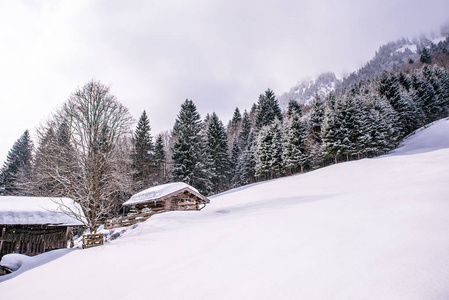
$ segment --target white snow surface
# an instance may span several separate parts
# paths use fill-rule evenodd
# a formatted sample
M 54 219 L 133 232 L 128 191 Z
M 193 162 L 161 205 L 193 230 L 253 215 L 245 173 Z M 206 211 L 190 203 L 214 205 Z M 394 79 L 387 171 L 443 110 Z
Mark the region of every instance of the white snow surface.
M 400 48 L 395 51 L 399 53 L 405 52 L 408 49 L 409 50 L 413 53 L 416 53 L 417 51 L 417 46 L 413 44 L 407 44 Z
M 64 213 L 61 204 L 67 207 L 80 211 L 79 205 L 69 198 L 30 197 L 14 196 L 0 196 L 0 224 L 44 225 L 82 225 L 82 223 Z
M 159 198 L 172 193 L 180 190 L 184 188 L 189 188 L 197 193 L 200 193 L 195 188 L 185 183 L 181 182 L 176 182 L 172 183 L 169 183 L 152 187 L 148 189 L 142 191 L 134 195 L 127 201 L 122 205 L 131 205 L 142 202 L 150 200 L 155 200 Z
M 449 148 L 449 119 L 443 119 L 421 128 L 416 131 L 408 137 L 404 143 L 393 152 L 394 155 L 402 155 L 417 154 L 432 151 L 438 150 L 444 148 Z
M 412 136 L 392 155 L 338 164 L 303 174 L 242 187 L 210 198 L 212 202 L 201 211 L 189 212 L 172 212 L 156 215 L 121 237 L 103 246 L 84 250 L 74 250 L 63 256 L 57 251 L 53 261 L 48 261 L 48 253 L 31 258 L 36 266 L 42 257 L 44 263 L 17 276 L 11 274 L 0 277 L 0 299 L 59 299 L 76 300 L 85 298 L 96 299 L 328 299 L 336 300 L 359 299 L 449 299 L 449 198 L 448 193 L 449 171 L 449 149 L 446 138 L 432 138 L 436 136 L 448 137 L 449 121 L 442 120 Z

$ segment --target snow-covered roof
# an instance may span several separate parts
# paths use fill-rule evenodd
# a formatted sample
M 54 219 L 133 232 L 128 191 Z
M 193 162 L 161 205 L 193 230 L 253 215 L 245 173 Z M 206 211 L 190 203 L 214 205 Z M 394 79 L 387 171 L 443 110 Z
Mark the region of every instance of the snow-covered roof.
M 79 205 L 69 198 L 30 197 L 14 196 L 0 196 L 0 224 L 15 225 L 50 225 L 73 226 L 82 225 L 82 223 L 64 213 L 61 208 L 61 204 L 67 207 L 73 208 L 77 211 L 81 211 Z
M 128 206 L 140 203 L 151 201 L 159 201 L 169 197 L 185 190 L 189 190 L 190 192 L 194 194 L 201 199 L 208 202 L 208 199 L 199 193 L 197 189 L 185 183 L 181 182 L 176 182 L 172 183 L 169 183 L 152 187 L 148 189 L 142 191 L 134 195 L 127 201 L 122 206 Z

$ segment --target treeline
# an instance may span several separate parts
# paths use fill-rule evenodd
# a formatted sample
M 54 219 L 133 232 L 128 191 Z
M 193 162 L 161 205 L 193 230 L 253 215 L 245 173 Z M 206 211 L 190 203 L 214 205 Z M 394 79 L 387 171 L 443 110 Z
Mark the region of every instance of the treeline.
M 185 181 L 197 187 L 205 194 L 217 193 L 232 188 L 263 180 L 271 179 L 311 170 L 337 162 L 376 156 L 385 154 L 396 148 L 402 139 L 423 125 L 448 116 L 449 110 L 449 74 L 446 70 L 437 66 L 425 66 L 410 73 L 386 73 L 368 82 L 362 82 L 339 94 L 330 94 L 323 99 L 317 96 L 309 107 L 301 107 L 294 101 L 289 102 L 287 111 L 282 113 L 273 91 L 269 89 L 261 95 L 249 112 L 236 108 L 232 119 L 225 128 L 214 112 L 202 122 L 192 101 L 188 100 L 183 105 L 173 132 L 174 145 L 170 165 L 173 169 L 172 180 Z M 184 116 L 195 116 L 195 121 L 189 120 Z
M 361 82 L 338 94 L 332 93 L 322 98 L 317 95 L 310 106 L 301 106 L 295 101 L 289 102 L 287 111 L 282 112 L 274 92 L 269 89 L 260 95 L 249 111 L 237 108 L 226 127 L 215 112 L 202 119 L 193 101 L 188 99 L 182 104 L 172 131 L 162 133 L 153 138 L 147 113 L 143 112 L 135 129 L 131 129 L 132 119 L 127 109 L 109 93 L 109 88 L 93 80 L 73 93 L 67 102 L 43 125 L 37 129 L 38 143 L 35 149 L 28 131 L 14 144 L 0 173 L 0 194 L 5 195 L 22 195 L 71 197 L 80 204 L 88 220 L 86 225 L 94 232 L 104 218 L 117 214 L 121 203 L 140 190 L 170 181 L 182 181 L 195 187 L 207 195 L 255 182 L 308 171 L 334 163 L 384 154 L 395 148 L 403 138 L 421 126 L 447 116 L 449 112 L 449 71 L 437 66 L 424 65 L 410 73 L 385 73 L 369 82 Z

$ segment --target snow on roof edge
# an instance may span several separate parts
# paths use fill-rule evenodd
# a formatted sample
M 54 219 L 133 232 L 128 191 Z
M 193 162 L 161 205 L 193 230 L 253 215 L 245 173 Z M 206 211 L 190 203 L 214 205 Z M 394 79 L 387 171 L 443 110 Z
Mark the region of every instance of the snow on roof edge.
M 80 226 L 84 224 L 76 219 L 64 213 L 64 208 L 61 207 L 61 204 L 80 212 L 82 215 L 82 211 L 78 203 L 77 203 L 70 198 L 50 197 L 37 197 L 15 196 L 0 196 L 0 224 L 9 225 L 36 225 L 59 226 Z

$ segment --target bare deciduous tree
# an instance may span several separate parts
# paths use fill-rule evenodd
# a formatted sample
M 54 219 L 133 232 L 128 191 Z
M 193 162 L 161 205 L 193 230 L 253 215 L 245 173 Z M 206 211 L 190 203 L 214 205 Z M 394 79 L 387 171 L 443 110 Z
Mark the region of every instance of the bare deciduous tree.
M 118 203 L 123 194 L 129 192 L 131 172 L 129 158 L 132 118 L 128 111 L 109 91 L 108 87 L 97 81 L 90 81 L 86 85 L 74 92 L 62 108 L 53 117 L 48 123 L 45 130 L 41 130 L 41 144 L 36 157 L 33 185 L 42 195 L 70 197 L 80 205 L 85 216 L 84 223 L 93 233 L 97 230 L 101 221 L 117 208 Z M 42 142 L 48 136 L 45 146 Z

